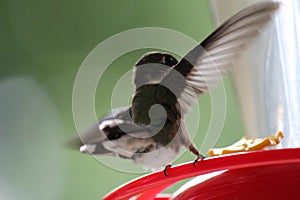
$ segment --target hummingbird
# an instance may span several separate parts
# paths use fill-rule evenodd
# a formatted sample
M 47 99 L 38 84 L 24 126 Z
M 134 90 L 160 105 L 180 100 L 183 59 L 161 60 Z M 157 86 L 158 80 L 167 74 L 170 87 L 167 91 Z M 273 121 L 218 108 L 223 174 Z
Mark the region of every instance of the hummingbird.
M 133 68 L 133 76 L 134 90 L 130 106 L 115 109 L 108 115 L 102 118 L 84 133 L 80 134 L 81 143 L 77 146 L 81 152 L 94 155 L 108 155 L 130 160 L 146 169 L 156 170 L 165 168 L 164 172 L 167 176 L 166 170 L 182 151 L 187 149 L 197 157 L 194 163 L 204 157 L 198 150 L 188 134 L 185 119 L 192 106 L 197 100 L 198 96 L 205 94 L 219 82 L 233 66 L 238 57 L 242 55 L 243 51 L 268 23 L 281 4 L 275 2 L 261 2 L 249 6 L 228 19 L 200 43 L 191 50 L 179 61 L 173 56 L 168 53 L 158 52 L 150 52 L 142 56 L 135 64 Z

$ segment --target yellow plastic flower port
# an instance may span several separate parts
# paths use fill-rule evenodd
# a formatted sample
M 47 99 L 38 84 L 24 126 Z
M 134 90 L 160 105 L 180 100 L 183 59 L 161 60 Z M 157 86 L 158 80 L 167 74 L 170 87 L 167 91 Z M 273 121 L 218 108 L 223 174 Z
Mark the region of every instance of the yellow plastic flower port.
M 282 132 L 280 131 L 278 132 L 272 136 L 271 136 L 264 138 L 253 139 L 246 136 L 242 137 L 240 140 L 233 144 L 227 147 L 221 148 L 215 148 L 210 150 L 209 152 L 209 156 L 215 156 L 227 154 L 231 153 L 244 152 L 260 150 L 262 150 L 267 147 L 277 145 L 281 140 L 284 137 Z

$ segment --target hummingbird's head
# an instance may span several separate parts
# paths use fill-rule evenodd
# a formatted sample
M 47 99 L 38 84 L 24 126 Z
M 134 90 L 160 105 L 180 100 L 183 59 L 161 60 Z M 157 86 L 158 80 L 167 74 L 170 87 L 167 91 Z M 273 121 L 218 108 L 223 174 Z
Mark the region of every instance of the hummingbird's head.
M 176 58 L 171 55 L 167 53 L 155 52 L 150 52 L 145 54 L 139 59 L 135 65 L 136 66 L 137 66 L 154 63 L 165 65 L 171 67 L 177 64 L 178 62 Z
M 134 68 L 133 77 L 133 81 L 136 87 L 137 88 L 145 84 L 154 83 L 161 81 L 164 76 L 171 70 L 171 67 L 175 66 L 178 62 L 175 57 L 171 55 L 166 53 L 156 52 L 149 52 L 151 53 L 144 54 L 136 63 Z

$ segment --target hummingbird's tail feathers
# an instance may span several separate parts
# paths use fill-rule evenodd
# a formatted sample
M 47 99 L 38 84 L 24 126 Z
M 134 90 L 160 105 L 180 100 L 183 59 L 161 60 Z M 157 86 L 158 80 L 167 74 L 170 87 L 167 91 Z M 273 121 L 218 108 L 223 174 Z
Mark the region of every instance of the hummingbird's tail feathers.
M 104 147 L 102 142 L 97 142 L 99 143 L 91 144 L 86 144 L 81 146 L 80 148 L 80 152 L 87 154 L 94 155 L 110 155 L 114 154 L 112 152 L 108 150 Z
M 208 92 L 213 87 L 222 80 L 227 71 L 231 69 L 235 62 L 242 52 L 260 32 L 271 20 L 275 12 L 279 7 L 281 3 L 268 1 L 257 3 L 242 10 L 227 20 L 212 33 L 202 42 L 190 51 L 173 69 L 162 81 L 163 84 L 171 85 L 174 89 L 175 86 L 177 94 L 182 100 L 183 112 L 187 112 L 192 104 L 198 97 L 191 98 L 191 93 L 198 95 Z M 172 75 L 174 70 L 186 78 L 184 84 Z
M 72 150 L 79 150 L 84 153 L 88 153 L 89 155 L 89 152 L 85 151 L 87 150 L 83 151 L 85 144 L 93 144 L 93 145 L 98 142 L 102 141 L 106 138 L 104 134 L 99 130 L 98 123 L 94 123 L 92 126 L 85 131 L 78 134 L 77 136 L 70 139 L 65 142 L 63 146 Z M 94 148 L 90 148 L 88 149 L 92 149 Z
M 135 152 L 124 153 L 128 142 L 135 140 L 140 141 L 137 139 L 149 138 L 153 135 L 149 128 L 135 124 L 132 120 L 129 113 L 130 107 L 114 109 L 111 114 L 103 118 L 88 129 L 85 132 L 79 133 L 79 138 L 70 143 L 74 147 L 81 151 L 80 152 L 88 154 L 97 155 L 110 155 L 122 157 L 127 157 L 132 154 Z M 144 145 L 142 144 L 136 143 L 139 145 Z
M 106 150 L 102 143 L 103 142 L 92 143 L 88 144 L 84 144 L 80 138 L 79 137 L 68 140 L 65 144 L 64 142 L 64 146 L 72 150 L 74 150 L 78 151 L 78 150 L 82 153 L 83 153 L 91 155 L 101 155 L 99 154 L 105 155 L 103 154 L 107 155 L 111 153 L 110 151 Z
M 114 109 L 108 114 L 102 118 L 99 122 L 95 122 L 94 124 L 84 131 L 79 131 L 78 133 L 78 137 L 75 139 L 70 140 L 67 144 L 69 147 L 78 149 L 85 144 L 93 144 L 100 143 L 106 139 L 108 138 L 107 134 L 104 129 L 115 126 L 119 123 L 122 124 L 124 119 L 125 120 L 130 120 L 129 111 L 130 107 L 121 107 L 117 109 Z
M 78 137 L 81 142 L 81 144 L 91 144 L 103 141 L 105 138 L 106 140 L 106 136 L 99 128 L 99 124 L 100 123 L 96 122 L 86 130 L 82 132 L 79 132 L 78 135 L 80 137 Z

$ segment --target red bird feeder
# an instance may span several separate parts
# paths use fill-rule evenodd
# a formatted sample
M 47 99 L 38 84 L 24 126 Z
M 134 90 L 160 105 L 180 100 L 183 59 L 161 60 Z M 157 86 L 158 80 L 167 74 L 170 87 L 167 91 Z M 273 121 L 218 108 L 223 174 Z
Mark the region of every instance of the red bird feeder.
M 172 167 L 168 171 L 168 177 L 164 176 L 163 172 L 156 172 L 139 178 L 123 185 L 113 191 L 104 198 L 104 200 L 126 200 L 130 199 L 145 200 L 159 199 L 162 200 L 172 199 L 176 200 L 193 199 L 200 199 L 213 200 L 220 199 L 224 200 L 241 199 L 262 199 L 266 200 L 287 199 L 297 199 L 300 195 L 300 148 L 291 148 L 287 149 L 265 150 L 227 155 L 209 158 L 199 162 L 194 167 L 192 163 L 188 163 Z M 184 188 L 174 194 L 166 195 L 160 195 L 161 192 L 170 186 L 180 181 L 192 177 L 197 177 L 186 184 Z M 212 177 L 204 179 L 202 175 L 211 175 L 211 173 L 218 173 Z

